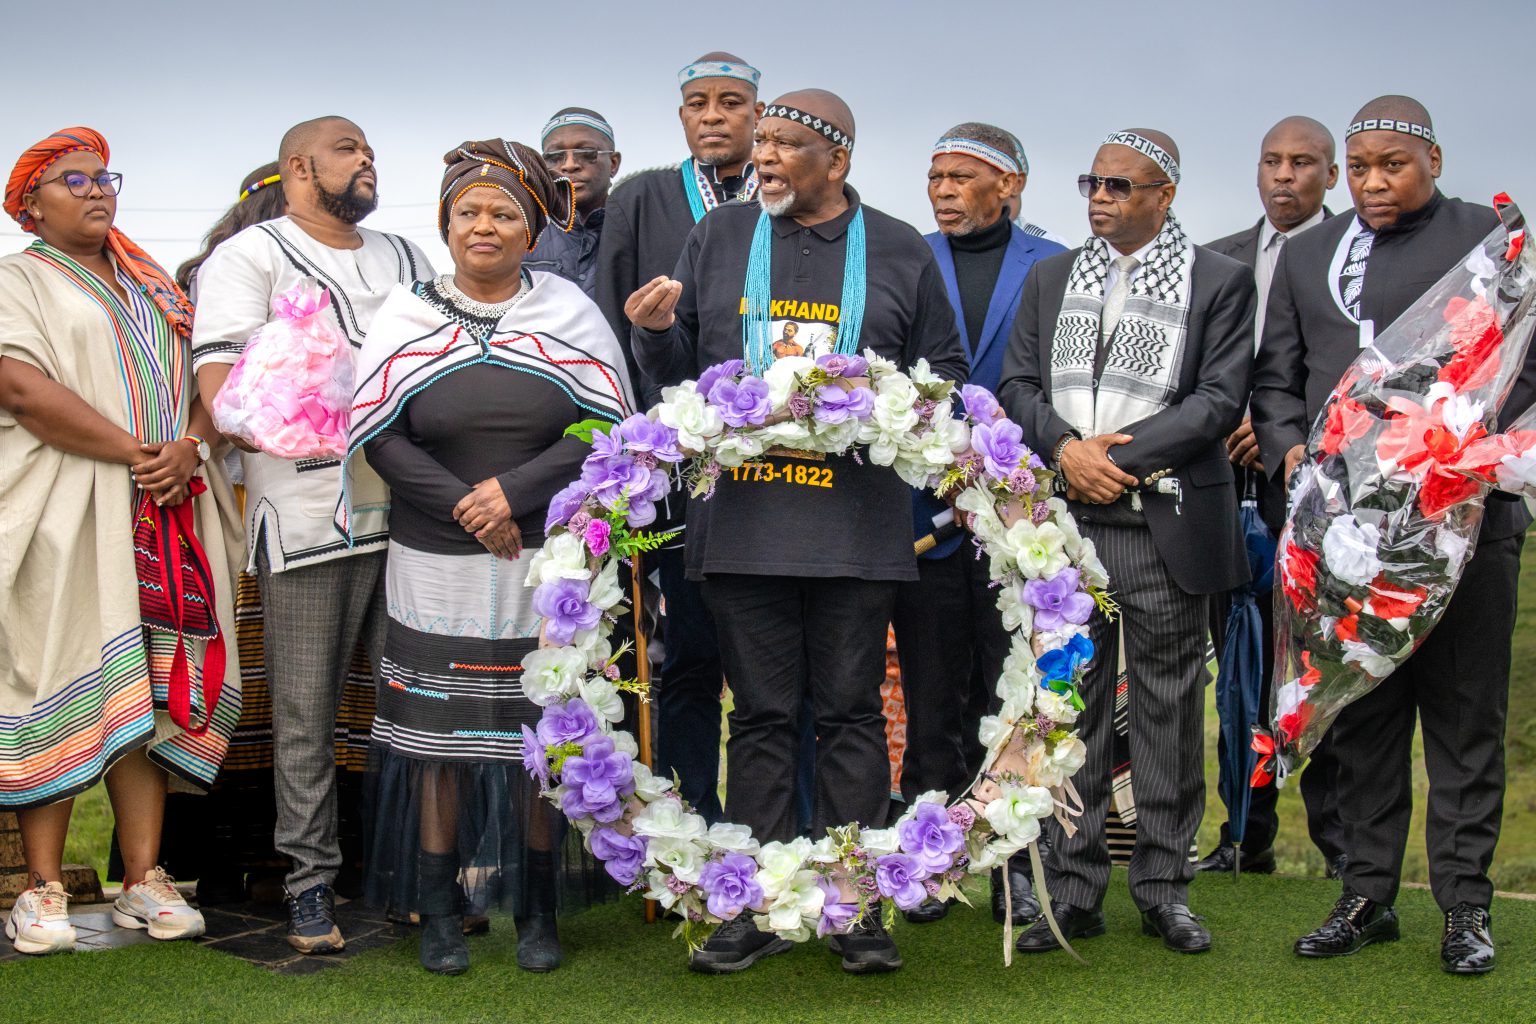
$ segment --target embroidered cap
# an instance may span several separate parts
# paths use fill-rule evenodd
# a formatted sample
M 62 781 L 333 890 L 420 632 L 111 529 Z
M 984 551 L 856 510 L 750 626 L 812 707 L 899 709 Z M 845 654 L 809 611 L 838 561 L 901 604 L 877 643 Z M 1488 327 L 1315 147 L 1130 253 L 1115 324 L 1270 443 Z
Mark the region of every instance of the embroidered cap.
M 1431 144 L 1436 144 L 1435 135 L 1431 127 L 1412 122 L 1387 118 L 1370 118 L 1354 122 L 1346 129 L 1345 139 L 1361 132 L 1379 130 L 1392 131 L 1422 138 Z
M 542 145 L 553 132 L 563 127 L 575 125 L 589 127 L 599 132 L 609 139 L 610 143 L 615 142 L 615 133 L 610 124 L 598 112 L 582 108 L 567 108 L 554 114 L 542 129 L 540 139 Z
M 826 138 L 851 152 L 853 148 L 853 136 L 825 118 L 807 113 L 783 104 L 775 104 L 767 107 L 763 114 L 764 118 L 774 117 L 788 119 L 821 134 Z
M 1117 144 L 1127 146 L 1147 157 L 1157 164 L 1173 183 L 1177 184 L 1180 180 L 1180 168 L 1173 156 L 1155 142 L 1132 131 L 1117 131 L 1112 133 L 1104 140 L 1104 144 Z
M 678 73 L 679 86 L 684 87 L 691 81 L 698 79 L 723 77 L 736 79 L 749 83 L 756 90 L 760 81 L 760 71 L 743 61 L 699 60 L 680 69 Z

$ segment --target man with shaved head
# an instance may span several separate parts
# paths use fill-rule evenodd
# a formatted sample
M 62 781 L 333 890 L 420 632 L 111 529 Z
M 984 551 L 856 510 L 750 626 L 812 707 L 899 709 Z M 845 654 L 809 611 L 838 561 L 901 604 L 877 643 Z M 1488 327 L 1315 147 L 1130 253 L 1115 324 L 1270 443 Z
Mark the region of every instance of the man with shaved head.
M 678 114 L 690 156 L 679 164 L 643 171 L 620 180 L 605 207 L 603 233 L 598 247 L 594 297 L 615 331 L 629 361 L 631 375 L 647 406 L 658 400 L 657 386 L 643 379 L 631 349 L 625 302 L 643 283 L 672 272 L 695 224 L 720 205 L 754 200 L 759 183 L 752 164 L 752 133 L 764 105 L 758 100 L 759 70 L 733 54 L 717 51 L 704 54 L 678 71 L 681 99 Z M 697 584 L 685 575 L 682 539 L 658 552 L 655 558 L 666 609 L 661 625 L 665 653 L 657 695 L 657 770 L 665 777 L 678 776 L 680 794 L 712 823 L 721 815 L 718 787 L 723 671 L 714 627 Z M 678 488 L 669 495 L 660 529 L 685 530 L 686 492 Z
M 1204 655 L 1213 599 L 1249 579 L 1225 439 L 1241 420 L 1251 372 L 1254 290 L 1251 272 L 1236 261 L 1189 242 L 1171 209 L 1180 176 L 1178 148 L 1163 131 L 1131 129 L 1110 133 L 1078 187 L 1088 201 L 1091 236 L 1082 247 L 1036 263 L 1027 280 L 1004 362 L 1000 396 L 1007 414 L 1024 428 L 1024 441 L 1049 461 L 1083 535 L 1093 541 L 1109 575 L 1122 614 L 1113 623 L 1097 610 L 1089 622 L 1095 653 L 1081 688 L 1085 711 L 1076 723 L 1087 748 L 1086 763 L 1075 779 L 1085 807 L 1072 837 L 1052 824 L 1047 866 L 1053 918 L 1068 941 L 1104 934 L 1103 901 L 1111 866 L 1104 825 L 1112 787 L 1115 687 L 1121 655 L 1129 678 L 1129 731 L 1138 831 L 1129 870 L 1130 893 L 1142 914 L 1142 930 L 1180 953 L 1209 950 L 1212 938 L 1188 908 L 1189 856 L 1204 806 L 1203 757 Z M 1059 948 L 1048 921 L 1042 920 L 1017 940 L 1020 952 L 1040 952 Z
M 292 861 L 286 880 L 290 944 L 304 954 L 338 952 L 345 942 L 335 921 L 333 886 L 343 858 L 338 842 L 334 746 L 335 718 L 354 648 L 363 639 L 376 666 L 380 663 L 386 622 L 384 571 L 389 501 L 386 487 L 364 461 L 354 457 L 350 477 L 354 546 L 338 536 L 331 521 L 342 487 L 341 463 L 333 459 L 288 460 L 246 448 L 243 462 L 249 570 L 258 574 L 265 625 L 265 673 L 271 694 L 277 811 L 275 847 Z M 394 286 L 433 277 L 426 255 L 405 239 L 357 226 L 377 205 L 375 156 L 361 128 L 346 118 L 331 116 L 303 122 L 286 132 L 279 147 L 280 173 L 288 210 L 284 218 L 252 226 L 219 245 L 198 272 L 193 354 L 201 394 L 215 395 L 253 334 L 271 319 L 272 300 L 303 281 L 319 281 L 330 295 L 329 313 L 355 349 L 361 346 L 375 312 Z
M 1503 740 L 1521 545 L 1531 518 L 1522 502 L 1494 493 L 1487 498 L 1476 547 L 1442 620 L 1414 654 L 1371 692 L 1343 709 L 1328 735 L 1335 760 L 1338 807 L 1344 826 L 1344 894 L 1318 929 L 1298 940 L 1295 952 L 1306 957 L 1334 957 L 1400 936 L 1394 907 L 1413 801 L 1411 752 L 1416 716 L 1421 724 L 1429 787 L 1426 834 L 1431 890 L 1446 916 L 1441 965 L 1452 973 L 1484 973 L 1495 966 L 1488 911 L 1493 889 L 1488 874 L 1499 832 L 1504 785 Z M 1276 266 L 1255 377 L 1251 414 L 1265 473 L 1285 481 L 1303 458 L 1309 429 L 1348 366 L 1398 317 L 1499 224 L 1492 209 L 1444 196 L 1437 187 L 1443 155 L 1427 110 L 1409 96 L 1387 95 L 1364 105 L 1346 130 L 1346 178 L 1354 204 L 1354 215 L 1331 219 L 1288 244 Z M 1525 410 L 1536 396 L 1536 362 L 1529 361 L 1502 409 L 1501 428 Z
M 1322 201 L 1338 179 L 1334 140 L 1327 128 L 1312 118 L 1298 115 L 1283 118 L 1264 135 L 1258 166 L 1258 188 L 1264 215 L 1251 227 L 1209 243 L 1208 247 L 1254 268 L 1257 293 L 1255 344 L 1262 335 L 1265 307 L 1278 255 L 1289 240 L 1332 215 Z M 1196 864 L 1196 871 L 1230 872 L 1240 859 L 1242 872 L 1269 873 L 1275 869 L 1273 845 L 1280 824 L 1276 810 L 1277 789 L 1273 781 L 1254 789 L 1240 849 L 1232 843 L 1229 823 L 1223 823 L 1218 848 Z M 1301 783 L 1311 835 L 1333 875 L 1342 855 L 1341 831 L 1332 782 L 1334 766 L 1325 741 L 1315 752 Z M 1249 416 L 1227 440 L 1240 500 L 1254 501 L 1268 529 L 1277 531 L 1286 511 L 1282 488 L 1265 478 Z M 1273 657 L 1272 603 L 1265 592 L 1257 601 L 1263 623 L 1262 684 L 1260 706 L 1268 711 Z M 1229 603 L 1218 600 L 1212 632 L 1218 644 L 1223 640 Z M 1225 764 L 1225 732 L 1217 741 Z
M 721 474 L 713 498 L 690 505 L 686 569 L 699 582 L 716 625 L 732 694 L 725 813 L 764 842 L 793 840 L 795 780 L 802 699 L 808 693 L 814 710 L 816 758 L 813 833 L 855 821 L 878 828 L 887 820 L 889 779 L 881 698 L 887 632 L 900 582 L 917 581 L 908 487 L 892 470 L 864 460 L 771 449 L 760 464 Z M 694 227 L 674 271 L 643 283 L 625 305 L 642 374 L 658 385 L 675 385 L 729 359 L 760 377 L 779 358 L 832 360 L 855 374 L 867 348 L 907 369 L 923 358 L 939 376 L 963 382 L 968 362 L 933 253 L 913 229 L 863 204 L 848 180 L 857 127 L 843 100 L 821 89 L 788 93 L 767 106 L 756 128 L 753 155 L 761 205 L 723 204 Z M 690 961 L 694 970 L 726 974 L 789 947 L 742 915 L 718 929 Z M 902 963 L 874 908 L 848 933 L 831 940 L 847 972 L 893 971 Z M 775 356 L 774 345 L 792 320 L 798 355 Z
M 918 561 L 919 581 L 900 585 L 894 619 L 907 721 L 907 748 L 902 770 L 902 790 L 907 801 L 932 790 L 961 793 L 980 768 L 985 752 L 976 738 L 980 720 L 996 702 L 995 690 L 1009 642 L 985 560 L 976 560 L 974 548 L 958 533 L 924 550 Z M 1007 343 L 1026 276 L 1036 261 L 1065 248 L 1010 224 L 1006 207 L 1019 194 L 1026 171 L 1018 141 L 1001 127 L 967 121 L 948 129 L 934 144 L 927 177 L 928 195 L 938 230 L 924 237 L 933 251 L 970 358 L 970 383 L 996 393 Z M 1032 894 L 1027 853 L 1010 866 L 1010 886 L 1004 887 L 1000 868 L 992 876 L 993 912 L 1000 924 L 1010 913 L 1018 926 L 1030 923 L 1040 910 Z M 935 533 L 937 523 L 954 518 L 947 505 L 930 491 L 913 491 L 914 525 L 919 543 Z M 948 905 L 932 900 L 906 914 L 915 923 L 943 918 Z

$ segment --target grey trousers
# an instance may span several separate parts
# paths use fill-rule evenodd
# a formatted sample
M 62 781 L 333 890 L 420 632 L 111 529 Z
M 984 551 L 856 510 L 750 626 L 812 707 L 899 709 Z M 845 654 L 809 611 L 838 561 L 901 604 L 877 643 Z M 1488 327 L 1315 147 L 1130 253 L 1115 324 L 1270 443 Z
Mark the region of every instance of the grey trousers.
M 257 568 L 264 616 L 266 672 L 272 703 L 276 804 L 275 848 L 293 861 L 284 884 L 294 896 L 319 883 L 333 884 L 342 861 L 338 840 L 335 753 L 335 722 L 353 653 L 361 637 L 376 671 L 382 657 L 387 623 L 384 552 L 358 554 L 273 574 L 262 543 L 258 545 Z
M 1209 678 L 1205 663 L 1211 596 L 1186 594 L 1170 577 L 1146 528 L 1081 524 L 1082 533 L 1093 541 L 1109 575 L 1112 595 L 1120 605 L 1123 623 L 1112 623 L 1096 612 L 1089 625 L 1096 653 L 1080 690 L 1086 706 L 1077 724 L 1087 749 L 1085 765 L 1073 780 L 1085 806 L 1074 836 L 1068 839 L 1052 821 L 1054 845 L 1048 857 L 1051 899 L 1086 908 L 1099 908 L 1110 878 L 1111 862 L 1105 831 L 1113 767 L 1115 689 L 1121 627 L 1127 648 L 1129 738 L 1138 835 L 1129 868 L 1130 892 L 1139 910 L 1165 903 L 1187 903 L 1188 884 L 1194 873 L 1188 855 L 1204 811 L 1203 688 Z

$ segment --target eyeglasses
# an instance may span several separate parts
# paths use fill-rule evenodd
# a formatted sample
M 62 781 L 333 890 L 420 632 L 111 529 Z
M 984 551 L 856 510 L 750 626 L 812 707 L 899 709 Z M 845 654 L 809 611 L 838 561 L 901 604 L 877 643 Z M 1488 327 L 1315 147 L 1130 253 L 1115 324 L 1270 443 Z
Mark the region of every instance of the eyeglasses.
M 542 156 L 547 165 L 554 166 L 559 166 L 573 156 L 579 164 L 592 165 L 597 163 L 600 157 L 612 155 L 616 151 L 581 148 L 550 151 L 543 152 Z
M 1161 180 L 1143 183 L 1133 182 L 1130 178 L 1121 176 L 1103 176 L 1091 174 L 1078 176 L 1078 184 L 1081 195 L 1086 198 L 1091 198 L 1102 186 L 1111 200 L 1122 202 L 1127 201 L 1132 197 L 1134 190 L 1169 185 L 1169 180 Z
M 67 171 L 55 177 L 39 182 L 36 187 L 55 182 L 62 182 L 73 195 L 79 198 L 89 197 L 93 183 L 104 196 L 114 196 L 119 193 L 123 174 L 104 171 L 94 177 L 81 171 Z

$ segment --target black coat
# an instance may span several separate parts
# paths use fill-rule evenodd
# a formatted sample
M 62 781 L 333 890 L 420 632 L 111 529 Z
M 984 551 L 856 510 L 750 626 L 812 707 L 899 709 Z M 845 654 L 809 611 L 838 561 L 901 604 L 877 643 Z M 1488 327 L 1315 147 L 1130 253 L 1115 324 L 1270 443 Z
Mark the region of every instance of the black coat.
M 1235 261 L 1196 245 L 1190 289 L 1185 350 L 1174 401 L 1165 409 L 1122 430 L 1135 439 L 1112 450 L 1117 465 L 1142 481 L 1163 470 L 1180 483 L 1182 498 L 1156 493 L 1147 485 L 1143 495 L 1144 516 L 1158 551 L 1175 583 L 1192 595 L 1225 592 L 1249 579 L 1248 565 L 1239 528 L 1233 473 L 1224 442 L 1241 421 L 1252 369 L 1255 291 L 1251 272 Z M 1027 279 L 1003 367 L 999 396 L 1008 415 L 1022 426 L 1025 442 L 1048 459 L 1060 438 L 1074 429 L 1051 405 L 1050 359 L 1053 336 L 1070 271 L 1080 248 L 1037 262 Z
M 1264 465 L 1272 478 L 1283 473 L 1285 453 L 1305 440 L 1332 391 L 1360 351 L 1360 328 L 1336 305 L 1330 273 L 1334 252 L 1355 218 L 1334 218 L 1287 242 L 1276 267 L 1267 306 L 1264 337 L 1255 368 L 1252 415 Z M 1464 259 L 1499 222 L 1492 208 L 1444 197 L 1437 191 L 1430 203 L 1375 234 L 1360 300 L 1362 319 L 1371 319 L 1378 336 L 1446 273 Z M 1522 533 L 1532 521 L 1522 502 L 1496 493 L 1486 504 L 1481 539 L 1494 540 Z M 1536 398 L 1536 361 L 1529 359 L 1503 408 L 1500 424 L 1508 424 Z

